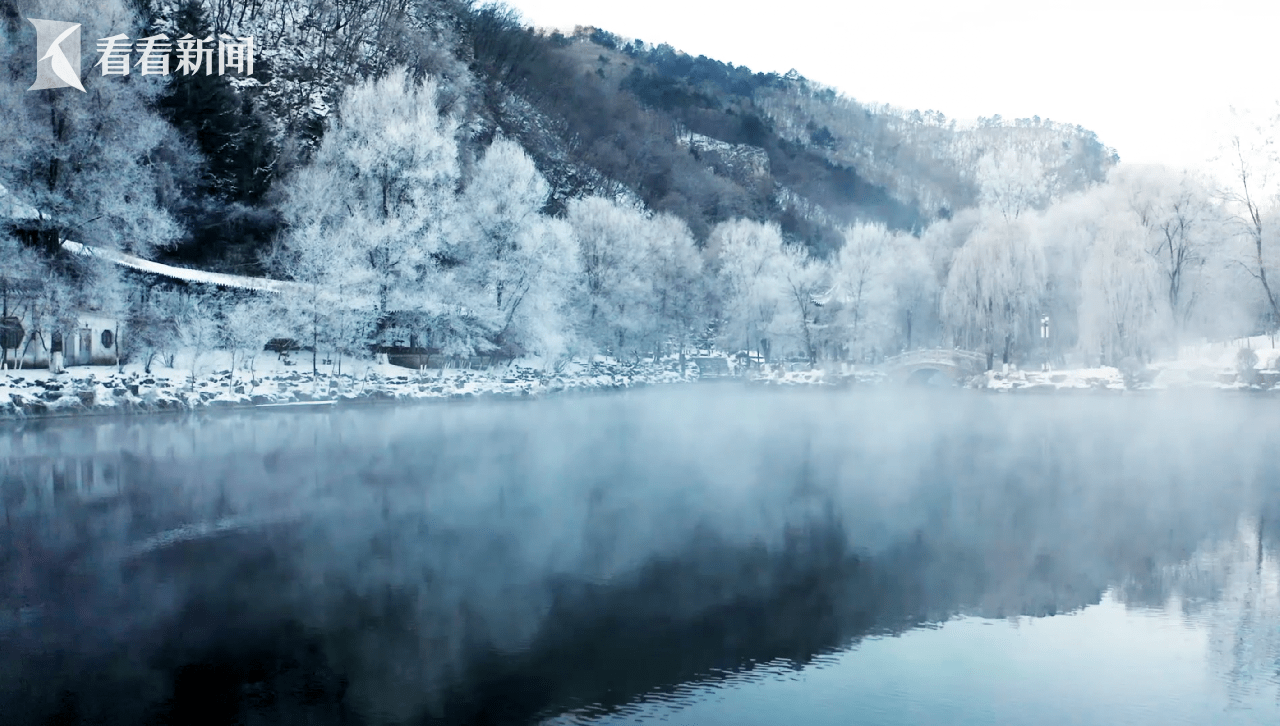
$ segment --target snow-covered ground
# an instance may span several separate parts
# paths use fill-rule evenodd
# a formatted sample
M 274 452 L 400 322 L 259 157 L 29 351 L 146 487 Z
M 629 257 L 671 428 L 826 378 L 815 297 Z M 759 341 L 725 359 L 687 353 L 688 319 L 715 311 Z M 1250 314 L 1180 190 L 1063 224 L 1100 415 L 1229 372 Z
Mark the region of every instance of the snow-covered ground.
M 455 369 L 416 371 L 391 365 L 348 361 L 341 375 L 336 374 L 336 366 L 326 365 L 313 377 L 309 358 L 286 363 L 273 354 L 260 355 L 252 371 L 238 370 L 232 375 L 229 353 L 213 353 L 200 357 L 193 383 L 192 368 L 155 366 L 148 375 L 141 365 L 72 367 L 57 375 L 42 369 L 0 371 L 0 418 L 93 413 L 174 411 L 221 407 L 283 405 L 321 405 L 345 402 L 464 398 L 479 396 L 538 396 L 562 391 L 620 388 L 697 380 L 696 366 L 688 366 L 682 376 L 677 361 L 622 363 L 606 358 L 572 362 L 554 371 L 536 361 L 519 361 L 509 366 L 480 370 Z M 185 357 L 180 355 L 175 362 L 181 367 Z
M 1083 389 L 1126 390 L 1127 387 L 1123 376 L 1117 368 L 1105 367 L 1043 371 L 1012 370 L 1007 373 L 1000 371 L 990 371 L 975 383 L 974 387 L 1002 391 L 1026 389 Z
M 1280 385 L 1280 337 L 1256 336 L 1226 341 L 1206 342 L 1182 347 L 1176 356 L 1125 373 L 1115 367 L 1105 366 L 1055 369 L 1046 371 L 1014 369 L 990 371 L 969 381 L 967 387 L 995 391 L 1108 390 L 1160 390 L 1194 388 L 1229 390 L 1277 390 Z M 785 365 L 773 365 L 748 376 L 752 382 L 773 385 L 820 385 L 877 384 L 886 382 L 886 375 L 875 367 L 842 367 L 839 371 L 801 370 Z M 1251 372 L 1242 376 L 1238 361 L 1241 349 L 1251 349 L 1257 360 Z
M 1160 390 L 1192 388 L 1235 390 L 1274 390 L 1280 382 L 1280 347 L 1276 347 L 1280 340 L 1266 335 L 1227 341 L 1205 342 L 1181 347 L 1176 357 L 1151 363 L 1144 370 L 1132 371 L 1128 379 L 1118 368 L 1104 366 L 1100 367 L 1043 371 L 1037 370 L 1001 372 L 990 371 L 976 386 L 993 390 L 1044 389 Z M 1251 373 L 1242 376 L 1238 362 L 1241 349 L 1252 349 L 1257 359 Z
M 1280 337 L 1266 336 L 1257 336 L 1222 342 L 1206 342 L 1181 348 L 1177 359 L 1152 365 L 1159 373 L 1152 387 L 1203 386 L 1222 388 L 1240 388 L 1255 385 L 1274 387 L 1277 381 L 1277 369 L 1280 365 Z M 1245 348 L 1251 349 L 1257 357 L 1253 383 L 1237 379 L 1237 361 L 1240 350 Z
M 818 385 L 822 386 L 877 385 L 885 383 L 887 379 L 884 372 L 875 366 L 854 366 L 837 363 L 831 370 L 820 369 L 809 370 L 804 364 L 767 364 L 745 376 L 750 383 L 766 385 L 791 386 Z
M 698 368 L 690 362 L 682 374 L 677 359 L 625 363 L 602 357 L 575 361 L 554 370 L 539 360 L 525 360 L 492 369 L 432 369 L 421 371 L 361 361 L 347 361 L 340 376 L 335 365 L 323 365 L 314 377 L 306 354 L 288 361 L 267 352 L 257 357 L 252 373 L 239 365 L 232 375 L 230 354 L 218 351 L 198 357 L 193 380 L 190 354 L 177 356 L 176 367 L 154 366 L 148 375 L 140 364 L 72 367 L 56 375 L 42 369 L 0 371 L 0 419 L 91 413 L 169 411 L 238 406 L 319 405 L 367 400 L 414 400 L 498 396 L 534 397 L 563 391 L 622 388 L 699 380 Z M 1280 342 L 1265 335 L 1252 338 L 1182 347 L 1177 356 L 1126 375 L 1114 367 L 1038 370 L 991 371 L 970 381 L 970 387 L 996 391 L 1085 389 L 1117 391 L 1198 388 L 1237 390 L 1272 390 L 1280 387 Z M 831 370 L 806 370 L 804 365 L 771 364 L 746 376 L 747 382 L 764 385 L 814 386 L 879 385 L 886 381 L 885 373 L 873 367 L 842 367 Z M 1241 376 L 1237 363 L 1242 347 L 1253 350 L 1258 359 L 1253 371 Z

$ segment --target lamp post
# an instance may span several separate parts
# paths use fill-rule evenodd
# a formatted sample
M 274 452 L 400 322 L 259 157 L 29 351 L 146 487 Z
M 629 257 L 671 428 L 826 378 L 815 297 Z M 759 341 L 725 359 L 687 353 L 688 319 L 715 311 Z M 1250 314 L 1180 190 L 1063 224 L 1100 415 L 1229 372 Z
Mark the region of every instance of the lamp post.
M 1049 317 L 1046 315 L 1041 317 L 1040 324 L 1040 336 L 1042 340 L 1042 344 L 1044 355 L 1044 360 L 1042 364 L 1042 370 L 1046 371 L 1049 370 L 1049 355 L 1048 350 L 1049 328 Z

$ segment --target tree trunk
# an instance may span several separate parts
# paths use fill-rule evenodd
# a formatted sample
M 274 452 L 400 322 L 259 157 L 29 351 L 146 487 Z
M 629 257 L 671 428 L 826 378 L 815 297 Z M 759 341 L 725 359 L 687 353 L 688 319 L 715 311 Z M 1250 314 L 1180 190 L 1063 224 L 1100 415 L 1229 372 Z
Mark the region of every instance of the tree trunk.
M 1258 245 L 1259 250 L 1258 254 L 1259 278 L 1266 294 L 1273 315 L 1273 319 L 1280 320 L 1280 303 L 1272 291 L 1267 278 L 1265 268 L 1262 263 L 1261 244 L 1259 240 Z
M 34 329 L 31 334 L 28 336 L 27 341 L 21 352 L 16 354 L 16 360 L 15 369 L 21 370 L 23 362 L 32 344 L 35 340 L 40 331 Z M 33 327 L 34 325 L 34 316 L 33 318 Z

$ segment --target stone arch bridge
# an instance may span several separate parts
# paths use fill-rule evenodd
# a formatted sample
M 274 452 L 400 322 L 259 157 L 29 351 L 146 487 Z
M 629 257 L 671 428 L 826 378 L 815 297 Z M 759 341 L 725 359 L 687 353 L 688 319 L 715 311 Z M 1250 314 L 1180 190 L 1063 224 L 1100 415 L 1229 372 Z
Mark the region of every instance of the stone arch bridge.
M 960 384 L 986 370 L 986 356 L 980 353 L 956 349 L 928 349 L 909 351 L 884 360 L 880 366 L 890 381 L 905 384 L 926 384 L 939 375 L 944 376 L 954 384 Z

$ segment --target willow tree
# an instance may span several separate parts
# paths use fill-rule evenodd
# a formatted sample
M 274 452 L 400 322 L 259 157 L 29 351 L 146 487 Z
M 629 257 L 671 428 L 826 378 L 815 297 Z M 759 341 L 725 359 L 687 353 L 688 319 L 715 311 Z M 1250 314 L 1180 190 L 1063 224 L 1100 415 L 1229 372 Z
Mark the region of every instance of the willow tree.
M 1043 298 L 1047 274 L 1044 254 L 1039 241 L 1024 222 L 987 217 L 955 255 L 941 299 L 941 314 L 960 344 L 986 352 L 989 368 L 998 349 L 1003 363 L 1009 363 L 1023 338 L 1031 330 Z

